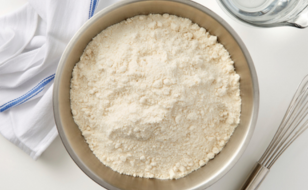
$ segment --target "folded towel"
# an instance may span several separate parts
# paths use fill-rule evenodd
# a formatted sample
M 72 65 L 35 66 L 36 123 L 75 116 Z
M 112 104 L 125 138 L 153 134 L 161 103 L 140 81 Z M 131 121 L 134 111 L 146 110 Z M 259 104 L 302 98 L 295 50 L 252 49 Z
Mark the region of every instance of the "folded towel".
M 30 0 L 27 4 L 15 12 L 4 16 L 0 18 L 0 125 L 0 133 L 6 138 L 30 155 L 33 159 L 37 159 L 58 134 L 55 126 L 52 108 L 52 101 L 53 81 L 59 60 L 67 44 L 76 31 L 93 15 L 99 0 Z M 114 2 L 109 0 L 105 2 L 100 3 L 106 6 Z

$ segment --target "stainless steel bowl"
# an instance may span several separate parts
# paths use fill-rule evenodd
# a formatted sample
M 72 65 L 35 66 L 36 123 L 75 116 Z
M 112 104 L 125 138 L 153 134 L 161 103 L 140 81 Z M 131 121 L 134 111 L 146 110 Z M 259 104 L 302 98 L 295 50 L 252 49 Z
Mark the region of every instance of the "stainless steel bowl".
M 228 172 L 241 156 L 247 146 L 250 139 L 253 133 L 258 113 L 259 98 L 258 83 L 257 78 L 253 63 L 245 46 L 239 37 L 231 27 L 221 18 L 210 10 L 203 6 L 194 2 L 185 0 L 147 0 L 143 1 L 129 0 L 117 3 L 101 11 L 84 24 L 71 40 L 68 45 L 61 58 L 56 75 L 54 86 L 53 102 L 55 119 L 59 134 L 67 151 L 80 169 L 96 182 L 107 189 L 118 189 L 135 190 L 144 189 L 151 190 L 155 189 L 160 190 L 203 189 L 210 186 Z M 205 166 L 178 180 L 165 180 L 141 178 L 126 175 L 122 175 L 105 166 L 97 159 L 89 148 L 73 119 L 70 107 L 70 80 L 72 76 L 72 71 L 74 66 L 78 61 L 85 48 L 94 36 L 109 26 L 119 22 L 127 18 L 142 14 L 146 15 L 152 13 L 157 13 L 161 14 L 166 13 L 188 18 L 194 22 L 205 28 L 213 35 L 218 36 L 219 42 L 223 44 L 230 54 L 235 63 L 236 72 L 241 76 L 240 86 L 242 101 L 242 108 L 241 121 L 230 140 L 220 154 L 218 155 Z

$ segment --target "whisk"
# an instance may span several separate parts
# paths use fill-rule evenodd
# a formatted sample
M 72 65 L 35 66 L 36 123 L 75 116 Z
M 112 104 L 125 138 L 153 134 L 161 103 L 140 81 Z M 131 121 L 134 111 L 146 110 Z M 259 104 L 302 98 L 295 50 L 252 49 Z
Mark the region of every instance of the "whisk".
M 308 128 L 308 118 L 306 117 L 308 113 L 308 75 L 304 77 L 304 78 L 300 84 L 287 110 L 281 123 L 272 140 L 264 153 L 257 163 L 253 171 L 244 184 L 240 190 L 256 190 L 262 182 L 268 173 L 270 169 L 277 160 L 283 153 L 297 138 L 299 136 Z

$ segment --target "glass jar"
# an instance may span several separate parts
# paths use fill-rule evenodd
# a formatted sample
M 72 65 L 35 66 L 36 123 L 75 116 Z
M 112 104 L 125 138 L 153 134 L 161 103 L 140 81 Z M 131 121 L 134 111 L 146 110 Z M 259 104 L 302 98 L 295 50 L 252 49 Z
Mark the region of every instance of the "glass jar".
M 300 28 L 304 28 L 308 26 L 308 0 L 217 0 L 223 9 L 235 17 L 247 23 L 257 26 L 264 27 L 287 26 L 292 26 Z

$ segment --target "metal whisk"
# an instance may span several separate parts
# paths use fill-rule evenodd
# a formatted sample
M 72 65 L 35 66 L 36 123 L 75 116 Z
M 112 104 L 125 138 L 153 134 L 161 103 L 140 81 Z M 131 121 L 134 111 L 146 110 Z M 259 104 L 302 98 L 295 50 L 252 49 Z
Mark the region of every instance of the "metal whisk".
M 297 138 L 299 136 L 308 128 L 308 118 L 306 117 L 308 113 L 308 75 L 304 77 L 304 78 L 300 84 L 288 108 L 282 121 L 271 142 L 262 156 L 259 160 L 256 166 L 251 174 L 246 181 L 241 190 L 256 190 L 266 176 L 270 169 L 277 160 L 282 154 Z

